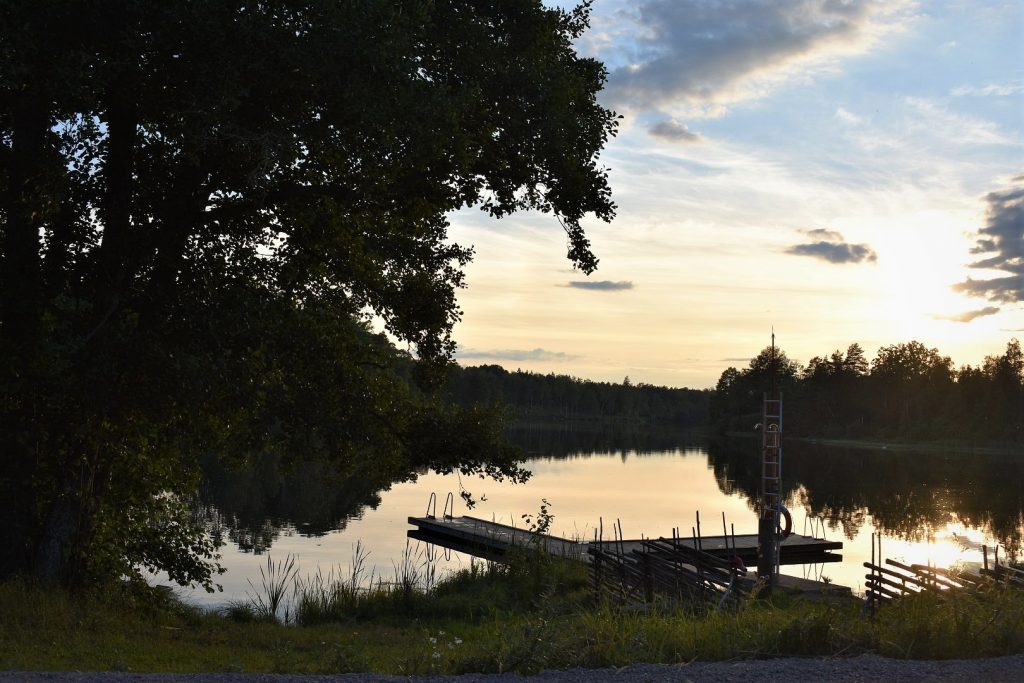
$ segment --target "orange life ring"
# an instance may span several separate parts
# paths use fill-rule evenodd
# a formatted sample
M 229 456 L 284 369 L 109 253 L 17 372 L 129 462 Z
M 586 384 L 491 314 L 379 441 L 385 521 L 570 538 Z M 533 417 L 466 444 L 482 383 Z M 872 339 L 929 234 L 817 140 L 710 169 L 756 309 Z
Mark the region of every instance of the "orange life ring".
M 786 507 L 780 505 L 780 510 L 781 516 L 785 522 L 784 526 L 780 527 L 779 532 L 780 538 L 784 540 L 791 535 L 793 523 L 791 514 Z

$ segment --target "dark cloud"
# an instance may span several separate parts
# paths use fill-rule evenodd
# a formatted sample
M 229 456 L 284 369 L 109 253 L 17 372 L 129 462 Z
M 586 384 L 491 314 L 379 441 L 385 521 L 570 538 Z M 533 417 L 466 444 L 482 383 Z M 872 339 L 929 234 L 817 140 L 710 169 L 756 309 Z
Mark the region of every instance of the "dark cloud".
M 869 262 L 873 263 L 877 261 L 877 254 L 871 247 L 865 244 L 854 244 L 845 242 L 841 233 L 825 229 L 813 229 L 801 231 L 810 237 L 819 239 L 813 242 L 798 244 L 786 249 L 786 253 L 812 257 L 838 264 Z
M 801 231 L 802 232 L 813 239 L 823 240 L 833 242 L 842 242 L 843 238 L 842 234 L 836 231 L 825 229 L 810 229 Z
M 674 102 L 711 103 L 739 99 L 746 80 L 770 73 L 795 61 L 814 57 L 833 48 L 848 49 L 868 42 L 883 3 L 878 1 L 840 2 L 833 0 L 803 0 L 799 2 L 777 2 L 773 0 L 754 0 L 730 2 L 707 2 L 703 0 L 647 0 L 639 5 L 634 21 L 639 24 L 637 48 L 630 65 L 616 69 L 610 76 L 608 91 L 616 106 L 650 108 Z
M 959 314 L 945 315 L 935 315 L 934 318 L 942 320 L 947 320 L 956 322 L 967 323 L 972 321 L 977 318 L 995 314 L 1002 309 L 990 306 L 977 310 L 964 312 Z
M 704 140 L 700 135 L 689 130 L 687 126 L 673 119 L 668 119 L 655 124 L 647 130 L 653 136 L 659 137 L 673 142 L 685 144 L 694 143 Z
M 456 351 L 456 356 L 460 359 L 525 361 L 530 360 L 565 361 L 575 360 L 580 356 L 559 352 L 549 351 L 539 347 L 531 350 L 498 350 L 488 351 L 468 349 Z
M 741 358 L 723 358 L 718 362 L 748 362 L 752 359 L 749 357 L 745 357 Z
M 971 253 L 988 256 L 968 265 L 973 268 L 1003 271 L 1004 276 L 985 279 L 968 279 L 953 286 L 953 290 L 1001 303 L 1018 303 L 1024 301 L 1024 174 L 1012 179 L 1009 187 L 987 194 L 985 199 L 988 204 L 986 224 L 979 232 L 976 244 Z
M 570 281 L 568 284 L 569 287 L 588 290 L 605 291 L 614 291 L 629 290 L 634 288 L 634 284 L 630 281 L 609 281 Z

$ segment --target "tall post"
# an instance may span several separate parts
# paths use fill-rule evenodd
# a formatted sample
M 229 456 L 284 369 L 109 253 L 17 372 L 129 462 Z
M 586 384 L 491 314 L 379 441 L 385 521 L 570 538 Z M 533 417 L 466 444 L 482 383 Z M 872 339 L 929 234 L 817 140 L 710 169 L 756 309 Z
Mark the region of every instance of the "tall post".
M 770 593 L 777 580 L 779 564 L 779 522 L 781 514 L 781 471 L 782 395 L 777 386 L 777 360 L 775 348 L 775 336 L 773 331 L 769 372 L 769 391 L 763 394 L 762 419 L 761 423 L 762 441 L 761 447 L 762 475 L 760 511 L 758 530 L 758 578 L 764 582 L 766 595 Z

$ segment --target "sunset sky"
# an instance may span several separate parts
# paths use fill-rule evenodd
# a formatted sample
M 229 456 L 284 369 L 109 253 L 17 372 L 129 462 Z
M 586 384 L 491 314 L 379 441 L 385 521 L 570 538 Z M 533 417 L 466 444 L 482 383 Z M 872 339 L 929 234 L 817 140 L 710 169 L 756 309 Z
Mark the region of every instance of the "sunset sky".
M 605 61 L 611 76 L 601 101 L 624 116 L 620 133 L 603 153 L 619 214 L 612 223 L 585 222 L 601 266 L 590 278 L 572 270 L 565 257 L 566 239 L 554 217 L 527 213 L 495 221 L 476 209 L 452 215 L 452 240 L 476 247 L 476 259 L 467 269 L 468 288 L 458 294 L 465 315 L 455 331 L 462 365 L 488 364 L 595 379 L 712 388 L 726 366 L 741 367 L 769 342 L 772 327 L 788 356 L 802 363 L 859 341 L 871 359 L 879 347 L 917 339 L 963 365 L 1003 351 L 1011 337 L 1024 337 L 1024 2 L 843 2 L 832 0 L 699 2 L 695 0 L 596 1 L 590 30 L 578 48 Z

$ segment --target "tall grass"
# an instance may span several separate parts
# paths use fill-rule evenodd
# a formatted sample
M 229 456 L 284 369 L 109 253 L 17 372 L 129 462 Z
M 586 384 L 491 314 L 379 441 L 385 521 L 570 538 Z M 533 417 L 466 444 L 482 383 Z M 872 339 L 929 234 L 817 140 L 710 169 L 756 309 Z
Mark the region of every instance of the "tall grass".
M 393 563 L 393 575 L 389 581 L 371 571 L 367 575 L 366 566 L 369 553 L 359 541 L 354 547 L 347 573 L 339 566 L 325 575 L 319 567 L 316 574 L 307 577 L 295 576 L 292 583 L 296 622 L 305 625 L 333 622 L 342 622 L 382 614 L 409 614 L 430 597 L 442 578 L 439 571 L 439 554 L 436 547 L 407 542 L 400 559 Z
M 997 587 L 972 593 L 914 595 L 880 608 L 874 619 L 853 599 L 822 603 L 779 592 L 769 601 L 747 601 L 739 611 L 701 613 L 670 604 L 619 607 L 599 600 L 586 587 L 586 572 L 579 563 L 554 564 L 543 593 L 524 598 L 532 579 L 514 567 L 478 563 L 440 578 L 428 592 L 421 581 L 407 604 L 401 573 L 385 580 L 366 571 L 366 553 L 360 548 L 352 565 L 291 582 L 304 587 L 292 594 L 295 627 L 266 622 L 241 623 L 183 607 L 145 586 L 107 586 L 85 595 L 67 594 L 19 582 L 0 583 L 0 670 L 262 671 L 317 673 L 356 671 L 396 674 L 454 674 L 474 671 L 531 673 L 547 668 L 623 666 L 640 662 L 666 663 L 787 656 L 841 657 L 867 653 L 900 658 L 935 659 L 1024 654 L 1024 591 Z M 298 563 L 281 560 L 264 569 L 268 585 L 277 585 Z M 408 564 L 421 577 L 427 556 L 410 547 Z
M 298 574 L 298 568 L 296 564 L 297 557 L 289 553 L 284 560 L 275 563 L 268 553 L 266 565 L 266 570 L 260 568 L 261 583 L 258 588 L 248 578 L 247 581 L 254 592 L 248 593 L 252 610 L 258 619 L 273 621 L 280 621 L 280 611 L 284 611 L 283 623 L 288 623 L 290 619 L 289 608 L 285 601 Z

